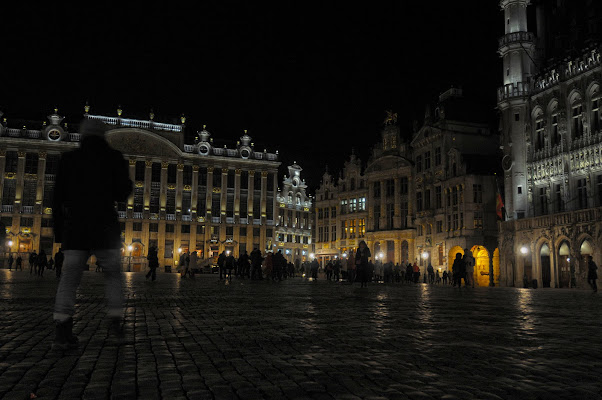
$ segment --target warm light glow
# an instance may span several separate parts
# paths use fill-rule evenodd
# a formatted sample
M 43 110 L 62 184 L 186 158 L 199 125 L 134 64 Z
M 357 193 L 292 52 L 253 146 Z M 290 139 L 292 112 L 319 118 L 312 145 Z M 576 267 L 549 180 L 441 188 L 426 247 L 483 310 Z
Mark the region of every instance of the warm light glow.
M 379 253 L 379 256 L 381 259 L 384 258 L 384 254 L 382 253 L 383 252 Z
M 428 258 L 428 253 L 426 252 L 424 252 L 423 251 L 422 256 L 424 259 Z
M 314 258 L 315 254 L 314 256 L 314 253 L 310 253 L 309 257 L 310 255 L 310 258 Z
M 9 246 L 12 246 L 13 244 L 12 240 L 9 240 L 8 243 Z
M 182 248 L 178 248 L 178 253 L 181 253 L 182 252 Z
M 521 247 L 520 252 L 523 254 L 527 254 L 528 252 L 528 248 L 526 246 L 522 246 L 524 247 Z
M 128 248 L 129 251 L 131 252 L 133 249 L 132 245 L 129 245 Z
M 347 256 L 347 253 L 343 253 L 342 256 L 344 258 L 348 257 Z

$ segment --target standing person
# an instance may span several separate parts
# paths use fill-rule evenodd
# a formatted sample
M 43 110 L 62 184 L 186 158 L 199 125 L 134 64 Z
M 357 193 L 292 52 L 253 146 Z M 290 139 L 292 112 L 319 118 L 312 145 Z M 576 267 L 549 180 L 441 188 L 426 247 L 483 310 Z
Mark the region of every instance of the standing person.
M 223 274 L 225 277 L 225 267 L 226 255 L 225 251 L 221 251 L 223 252 L 218 256 L 217 264 L 218 262 L 219 274 L 219 278 L 220 280 L 224 279 L 222 278 Z
M 48 264 L 48 261 L 44 250 L 42 249 L 41 249 L 36 262 L 37 266 L 38 276 L 43 277 L 43 273 Z
M 16 266 L 15 269 L 16 271 L 20 269 L 22 271 L 23 271 L 22 266 L 22 257 L 19 255 L 18 255 L 15 262 L 16 262 Z
M 182 276 L 185 277 L 190 276 L 190 272 L 189 268 L 190 262 L 190 254 L 188 250 L 182 255 L 180 259 L 183 264 L 182 267 Z
M 189 258 L 189 269 L 191 278 L 195 278 L 195 271 L 197 267 L 198 258 L 198 254 L 197 251 L 194 251 L 190 253 Z
M 433 284 L 435 279 L 434 269 L 431 263 L 429 262 L 427 269 L 428 277 L 428 282 L 431 284 Z
M 250 278 L 249 267 L 250 265 L 249 256 L 245 250 L 242 255 L 239 258 L 238 262 L 241 273 L 242 278 L 246 277 Z
M 415 262 L 413 265 L 413 282 L 415 283 L 419 283 L 420 269 L 416 261 Z
M 266 278 L 266 279 L 270 280 L 272 279 L 273 267 L 273 254 L 272 252 L 268 252 L 266 256 L 264 261 L 264 265 L 265 269 L 264 270 Z
M 414 269 L 411 263 L 408 260 L 408 264 L 406 265 L 405 280 L 406 283 L 410 283 L 414 281 L 413 280 Z
M 28 261 L 29 262 L 30 274 L 31 276 L 33 272 L 35 272 L 37 276 L 37 258 L 38 256 L 36 252 L 34 251 L 31 253 L 30 253 Z
M 340 259 L 337 258 L 334 263 L 333 268 L 333 273 L 335 282 L 338 282 L 340 278 L 341 268 L 341 263 Z
M 466 286 L 470 286 L 474 288 L 474 268 L 475 260 L 471 252 L 468 248 L 464 249 L 464 254 L 463 259 L 466 271 L 465 278 Z
M 445 271 L 443 271 L 442 277 L 442 281 L 443 285 L 447 285 L 448 273 L 446 269 Z
M 12 270 L 12 266 L 14 261 L 14 259 L 12 255 L 13 254 L 10 254 L 8 260 L 9 270 L 10 272 Z
M 59 249 L 55 255 L 55 269 L 56 277 L 59 278 L 61 277 L 63 263 L 64 261 L 64 253 L 62 252 L 62 248 L 59 248 Z
M 158 257 L 158 252 L 156 247 L 152 245 L 149 249 L 147 256 L 147 259 L 149 263 L 149 272 L 145 275 L 147 280 L 150 276 L 153 282 L 156 280 L 156 271 L 159 266 Z
M 314 258 L 311 264 L 311 275 L 313 279 L 313 280 L 317 280 L 318 276 L 318 271 L 320 266 L 317 260 L 317 259 Z
M 325 268 L 326 272 L 326 277 L 329 282 L 332 278 L 333 270 L 333 266 L 332 261 L 328 261 L 328 262 Z
M 456 256 L 452 266 L 453 282 L 454 288 L 457 284 L 460 288 L 463 278 L 466 282 L 465 277 L 465 267 L 464 262 L 462 258 L 462 253 L 456 253 Z
M 596 264 L 593 260 L 593 256 L 590 256 L 588 262 L 588 276 L 587 278 L 588 282 L 592 288 L 594 293 L 597 292 L 597 286 L 596 282 L 597 276 L 597 270 L 598 268 Z
M 235 265 L 235 261 L 234 257 L 230 251 L 229 253 L 226 257 L 225 262 L 225 277 L 227 280 L 232 281 L 232 269 L 234 269 Z
M 347 279 L 350 284 L 353 284 L 356 278 L 356 270 L 355 257 L 354 257 L 349 256 L 347 260 L 347 275 L 348 275 Z
M 55 262 L 53 258 L 51 257 L 48 261 L 48 269 L 51 270 L 55 267 L 54 266 Z
M 272 258 L 273 277 L 273 281 L 274 280 L 282 281 L 282 273 L 283 271 L 286 267 L 286 260 L 283 255 L 280 249 Z
M 367 287 L 368 278 L 371 272 L 370 270 L 369 259 L 371 256 L 370 250 L 363 239 L 359 244 L 355 257 L 355 262 L 357 269 L 358 275 L 360 279 L 361 283 L 361 287 Z
M 60 350 L 77 345 L 78 341 L 72 332 L 77 288 L 81 281 L 86 261 L 92 253 L 102 266 L 105 277 L 105 297 L 107 298 L 111 332 L 119 337 L 123 335 L 122 321 L 123 313 L 122 272 L 120 263 L 121 255 L 121 230 L 114 202 L 125 202 L 132 191 L 132 182 L 129 178 L 129 168 L 128 163 L 120 152 L 110 147 L 104 137 L 106 126 L 98 120 L 86 119 L 79 128 L 83 138 L 79 148 L 62 154 L 56 177 L 52 210 L 53 214 L 55 242 L 61 243 L 65 253 L 64 270 L 58 285 L 54 309 L 55 333 L 53 348 Z
M 261 266 L 263 259 L 261 252 L 259 249 L 255 248 L 251 253 L 251 279 L 262 279 L 262 275 Z

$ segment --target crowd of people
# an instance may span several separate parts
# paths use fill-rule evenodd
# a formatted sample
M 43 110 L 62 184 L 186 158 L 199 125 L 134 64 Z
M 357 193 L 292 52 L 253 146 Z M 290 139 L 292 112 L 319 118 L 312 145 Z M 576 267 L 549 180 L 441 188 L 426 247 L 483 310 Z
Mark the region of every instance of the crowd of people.
M 30 253 L 27 259 L 29 270 L 29 274 L 41 277 L 44 277 L 44 270 L 54 270 L 57 278 L 61 277 L 64 258 L 64 254 L 61 249 L 58 250 L 54 257 L 49 259 L 44 250 L 42 249 L 39 254 L 34 251 Z M 13 263 L 15 267 L 15 271 L 23 270 L 23 257 L 18 253 L 16 259 L 11 252 L 7 260 L 9 272 L 13 270 Z

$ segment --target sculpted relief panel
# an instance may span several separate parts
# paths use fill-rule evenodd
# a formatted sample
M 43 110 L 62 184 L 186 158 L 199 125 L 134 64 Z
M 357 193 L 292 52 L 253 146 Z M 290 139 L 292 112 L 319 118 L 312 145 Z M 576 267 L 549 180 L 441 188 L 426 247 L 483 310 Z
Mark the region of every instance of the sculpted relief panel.
M 154 137 L 150 134 L 134 130 L 124 130 L 118 132 L 114 131 L 107 133 L 106 138 L 110 145 L 124 154 L 129 155 L 136 154 L 148 156 L 152 156 L 172 158 L 176 158 L 180 156 L 180 151 L 174 144 L 162 138 Z

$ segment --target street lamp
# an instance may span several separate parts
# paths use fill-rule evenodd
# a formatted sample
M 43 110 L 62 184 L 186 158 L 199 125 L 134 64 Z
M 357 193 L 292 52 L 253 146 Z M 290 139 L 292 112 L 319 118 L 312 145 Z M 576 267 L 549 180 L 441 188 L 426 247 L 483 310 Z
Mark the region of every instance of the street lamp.
M 423 251 L 422 255 L 421 253 L 423 259 L 425 260 L 425 271 L 423 275 L 423 282 L 426 283 L 427 281 L 427 276 L 428 260 L 429 254 L 427 251 Z
M 128 267 L 128 272 L 131 272 L 131 256 L 133 248 L 132 244 L 131 246 L 130 244 L 128 247 L 129 252 Z

